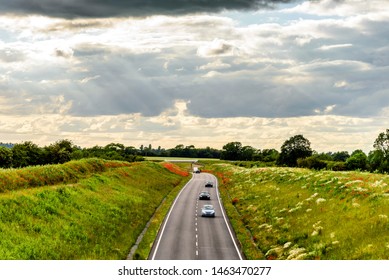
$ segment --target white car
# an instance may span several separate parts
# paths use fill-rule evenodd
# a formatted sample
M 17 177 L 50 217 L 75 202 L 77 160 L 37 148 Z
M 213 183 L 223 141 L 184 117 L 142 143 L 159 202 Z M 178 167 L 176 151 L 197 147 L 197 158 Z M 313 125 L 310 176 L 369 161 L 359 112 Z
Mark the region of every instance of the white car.
M 214 205 L 210 205 L 206 204 L 208 205 L 204 205 L 202 209 L 201 208 L 202 217 L 215 217 L 215 210 L 213 206 Z

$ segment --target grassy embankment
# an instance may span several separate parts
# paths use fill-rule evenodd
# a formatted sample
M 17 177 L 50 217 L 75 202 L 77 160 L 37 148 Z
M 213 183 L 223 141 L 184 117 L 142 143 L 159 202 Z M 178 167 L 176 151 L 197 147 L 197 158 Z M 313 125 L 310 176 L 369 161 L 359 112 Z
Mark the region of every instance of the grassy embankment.
M 131 163 L 89 159 L 57 165 L 33 167 L 11 170 L 0 170 L 0 259 L 125 259 L 130 249 L 154 212 L 164 198 L 179 190 L 188 179 L 183 172 L 170 171 L 161 164 L 148 162 Z
M 248 169 L 227 164 L 216 164 L 206 166 L 220 178 L 222 196 L 229 216 L 248 259 L 331 259 L 346 260 L 389 259 L 389 177 L 386 175 L 356 172 L 315 171 L 303 169 L 283 168 L 254 168 Z

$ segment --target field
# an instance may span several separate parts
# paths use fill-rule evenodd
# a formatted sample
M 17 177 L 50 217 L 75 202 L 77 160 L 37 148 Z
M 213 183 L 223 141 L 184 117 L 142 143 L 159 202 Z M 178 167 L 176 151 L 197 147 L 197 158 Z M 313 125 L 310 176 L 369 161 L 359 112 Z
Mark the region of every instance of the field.
M 130 249 L 161 202 L 172 192 L 177 192 L 189 178 L 188 174 L 179 169 L 152 162 L 131 163 L 89 159 L 71 162 L 61 165 L 42 166 L 0 171 L 0 259 L 32 260 L 37 259 L 55 260 L 80 259 L 126 259 Z
M 314 171 L 305 169 L 272 167 L 266 168 L 246 168 L 238 167 L 227 164 L 206 165 L 209 170 L 220 178 L 222 196 L 224 200 L 225 207 L 248 259 L 311 259 L 352 260 L 389 259 L 389 177 L 385 175 L 357 172 Z
M 195 158 L 177 157 L 155 157 L 157 156 L 152 157 L 146 156 L 145 159 L 151 161 L 177 161 L 177 162 L 181 161 L 185 162 L 186 161 L 199 161 L 203 160 L 208 161 L 219 161 L 219 159 L 205 158 Z

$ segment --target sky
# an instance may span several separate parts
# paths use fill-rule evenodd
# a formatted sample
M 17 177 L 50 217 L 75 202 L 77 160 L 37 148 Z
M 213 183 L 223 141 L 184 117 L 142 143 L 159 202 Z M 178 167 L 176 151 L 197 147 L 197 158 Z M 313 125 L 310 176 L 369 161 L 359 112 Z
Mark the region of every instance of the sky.
M 103 146 L 110 143 L 121 143 L 127 146 L 151 145 L 155 147 L 171 148 L 181 144 L 198 148 L 210 147 L 220 149 L 228 142 L 237 141 L 258 149 L 278 149 L 290 137 L 301 134 L 311 142 L 311 148 L 318 152 L 363 150 L 367 153 L 372 150 L 375 138 L 389 127 L 389 0 L 319 0 L 313 1 L 223 0 L 113 0 L 39 0 L 0 0 L 0 143 L 16 143 L 31 141 L 42 147 L 66 138 L 81 147 Z

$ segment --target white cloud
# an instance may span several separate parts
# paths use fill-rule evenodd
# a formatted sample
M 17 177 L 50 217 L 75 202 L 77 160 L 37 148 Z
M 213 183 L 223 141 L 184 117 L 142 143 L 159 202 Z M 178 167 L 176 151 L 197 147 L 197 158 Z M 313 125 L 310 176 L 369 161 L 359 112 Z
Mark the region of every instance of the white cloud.
M 200 70 L 218 70 L 231 68 L 231 65 L 227 63 L 225 63 L 221 60 L 219 59 L 214 61 L 213 61 L 199 67 L 197 68 Z
M 77 19 L 67 20 L 33 16 L 29 17 L 0 16 L 0 92 L 1 130 L 9 141 L 29 139 L 44 143 L 68 137 L 81 145 L 119 141 L 136 145 L 150 141 L 157 145 L 174 146 L 180 142 L 202 146 L 208 145 L 219 147 L 229 141 L 238 141 L 260 148 L 279 147 L 285 139 L 298 133 L 306 134 L 317 150 L 333 150 L 361 148 L 369 149 L 377 134 L 388 126 L 387 118 L 389 103 L 387 98 L 389 57 L 388 52 L 388 32 L 389 14 L 387 1 L 307 1 L 290 9 L 267 11 L 251 15 L 252 24 L 241 24 L 238 20 L 219 15 L 153 16 L 146 18 Z M 264 22 L 269 13 L 273 22 Z
M 205 45 L 199 47 L 197 51 L 197 54 L 202 57 L 214 57 L 229 56 L 233 56 L 236 48 L 230 43 L 225 40 L 215 38 L 212 42 L 210 42 Z
M 354 46 L 351 44 L 336 44 L 334 45 L 325 45 L 318 48 L 320 50 L 324 50 L 322 51 L 328 50 L 340 48 L 346 48 Z

